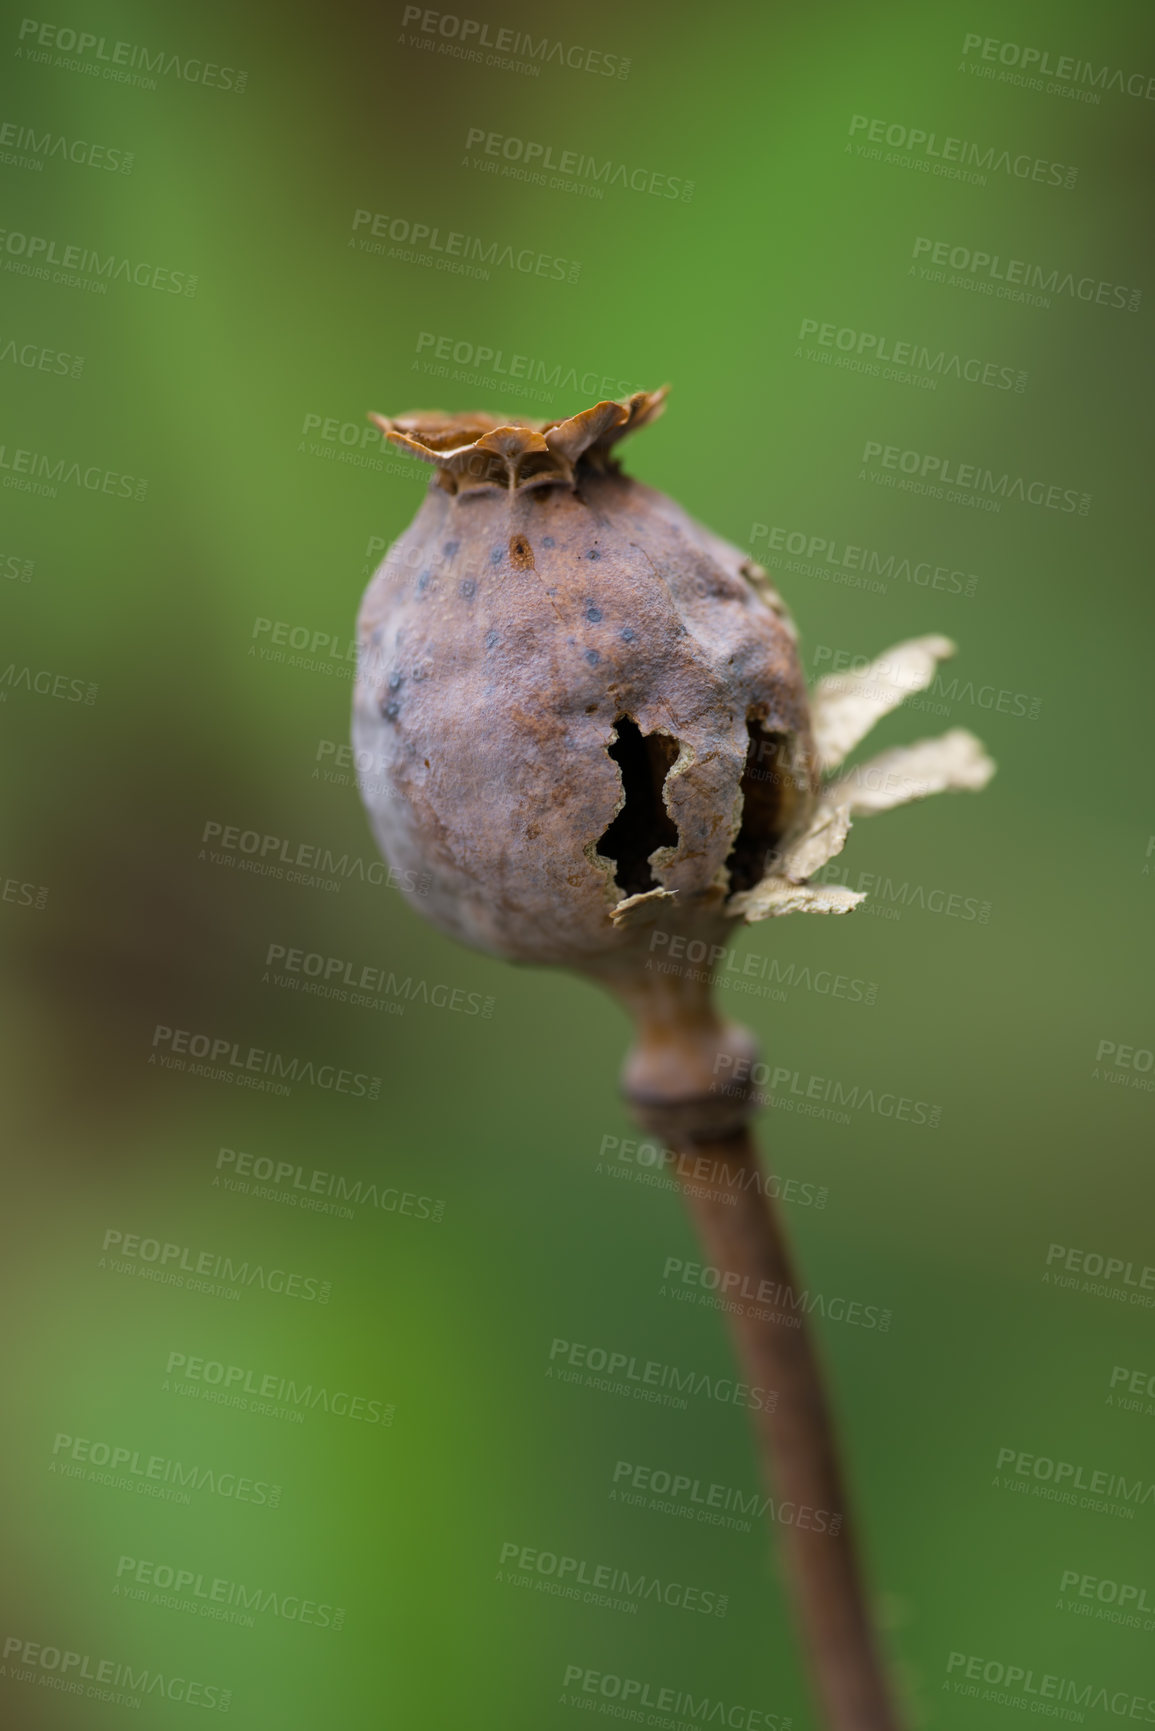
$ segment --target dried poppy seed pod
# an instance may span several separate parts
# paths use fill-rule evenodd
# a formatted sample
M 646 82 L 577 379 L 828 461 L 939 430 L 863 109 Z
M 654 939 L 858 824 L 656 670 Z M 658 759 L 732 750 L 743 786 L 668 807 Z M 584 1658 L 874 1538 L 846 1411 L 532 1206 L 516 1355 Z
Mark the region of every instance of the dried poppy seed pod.
M 414 904 L 454 937 L 513 960 L 564 965 L 594 973 L 629 997 L 707 1001 L 701 983 L 647 974 L 644 963 L 676 936 L 700 939 L 717 957 L 730 929 L 725 902 L 761 881 L 768 857 L 813 799 L 807 701 L 791 625 L 777 597 L 745 556 L 694 522 L 672 501 L 623 475 L 609 454 L 615 441 L 661 412 L 664 392 L 596 406 L 562 423 L 503 425 L 490 419 L 413 416 L 380 424 L 391 441 L 438 464 L 438 482 L 370 585 L 359 620 L 363 656 L 355 709 L 355 741 L 392 797 L 365 791 L 379 841 L 390 862 L 428 886 Z M 706 1016 L 711 1058 L 719 1026 Z
M 834 681 L 824 730 L 813 728 L 792 623 L 767 574 L 664 496 L 622 474 L 611 447 L 662 412 L 664 390 L 598 404 L 564 421 L 529 422 L 421 413 L 377 422 L 390 442 L 438 468 L 420 511 L 372 579 L 361 608 L 354 728 L 363 796 L 384 854 L 406 881 L 423 886 L 412 904 L 453 937 L 510 960 L 569 966 L 598 978 L 629 1005 L 641 1038 L 626 1067 L 626 1094 L 659 1131 L 671 1110 L 697 1133 L 716 1133 L 749 1111 L 742 1088 L 722 1096 L 716 1077 L 754 1049 L 745 1032 L 719 1020 L 710 1000 L 710 964 L 662 973 L 659 962 L 675 938 L 697 940 L 715 963 L 737 917 L 753 920 L 796 910 L 844 912 L 862 898 L 849 890 L 807 883 L 844 842 L 852 813 L 919 796 L 930 785 L 883 797 L 852 785 L 831 803 L 820 779 L 888 708 L 951 646 L 922 638 L 887 687 Z M 961 755 L 974 786 L 974 741 Z

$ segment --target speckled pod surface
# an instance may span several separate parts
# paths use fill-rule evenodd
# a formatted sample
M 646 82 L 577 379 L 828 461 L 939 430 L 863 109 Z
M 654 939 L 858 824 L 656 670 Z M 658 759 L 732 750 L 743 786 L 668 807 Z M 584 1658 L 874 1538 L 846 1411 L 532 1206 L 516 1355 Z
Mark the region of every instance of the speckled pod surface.
M 353 705 L 364 801 L 384 855 L 416 884 L 412 905 L 455 938 L 509 959 L 578 966 L 606 963 L 649 942 L 655 922 L 682 931 L 725 928 L 730 897 L 755 890 L 784 835 L 806 821 L 818 790 L 807 699 L 790 619 L 763 571 L 665 496 L 623 475 L 609 453 L 613 442 L 661 412 L 663 391 L 596 406 L 562 423 L 499 422 L 491 417 L 415 415 L 378 423 L 392 443 L 437 465 L 437 474 L 412 524 L 393 546 L 368 586 L 358 622 L 361 660 Z

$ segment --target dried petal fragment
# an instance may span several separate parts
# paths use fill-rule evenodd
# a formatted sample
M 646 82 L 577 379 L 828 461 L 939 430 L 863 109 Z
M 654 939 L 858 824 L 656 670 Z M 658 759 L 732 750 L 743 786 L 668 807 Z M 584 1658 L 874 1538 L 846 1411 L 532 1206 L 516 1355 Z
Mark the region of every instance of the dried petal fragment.
M 788 844 L 773 874 L 798 883 L 804 882 L 842 850 L 849 832 L 851 812 L 847 805 L 836 802 L 828 794 L 823 796 L 806 829 Z
M 732 898 L 727 907 L 727 912 L 743 917 L 748 923 L 796 912 L 844 914 L 852 911 L 865 897 L 865 892 L 857 892 L 843 886 L 794 884 L 782 878 L 768 877 L 754 889 Z
M 648 891 L 633 895 L 617 903 L 610 912 L 610 918 L 615 927 L 643 927 L 654 923 L 665 910 L 666 905 L 677 901 L 677 892 L 659 887 Z
M 995 772 L 995 765 L 978 739 L 967 730 L 957 728 L 941 736 L 890 750 L 851 770 L 825 790 L 823 803 L 843 807 L 850 816 L 866 816 L 949 790 L 981 791 Z
M 926 688 L 932 682 L 938 661 L 955 654 L 955 645 L 943 636 L 929 635 L 894 646 L 863 670 L 829 675 L 818 683 L 811 695 L 814 736 L 820 769 L 836 768 L 882 717 L 898 707 L 906 698 Z

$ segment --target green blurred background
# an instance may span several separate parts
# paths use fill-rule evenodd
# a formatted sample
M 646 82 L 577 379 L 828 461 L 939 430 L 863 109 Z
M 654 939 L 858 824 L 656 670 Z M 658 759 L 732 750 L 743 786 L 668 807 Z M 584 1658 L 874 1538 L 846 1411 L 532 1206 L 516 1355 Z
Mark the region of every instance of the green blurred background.
M 640 1164 L 614 1082 L 628 1032 L 618 1009 L 572 978 L 518 971 L 453 946 L 364 872 L 376 857 L 347 759 L 350 637 L 363 584 L 417 506 L 428 472 L 360 439 L 366 412 L 431 407 L 559 416 L 632 386 L 674 385 L 666 418 L 626 448 L 626 466 L 774 569 L 801 629 L 808 674 L 929 630 L 959 642 L 940 707 L 890 717 L 872 746 L 963 725 L 980 732 L 1000 765 L 990 790 L 900 811 L 855 830 L 839 881 L 892 880 L 853 920 L 785 920 L 745 933 L 736 953 L 840 972 L 873 988 L 852 1002 L 803 984 L 725 996 L 774 1064 L 939 1106 L 936 1128 L 857 1111 L 846 1122 L 768 1111 L 763 1146 L 812 1288 L 891 1312 L 890 1328 L 820 1327 L 843 1421 L 879 1613 L 915 1726 L 1002 1724 L 1023 1707 L 958 1694 L 959 1654 L 1150 1697 L 1155 1493 L 1115 1514 L 1048 1501 L 997 1464 L 1004 1449 L 1151 1484 L 1154 1398 L 1111 1404 L 1155 1368 L 1150 1328 L 1152 1004 L 1142 953 L 1155 851 L 1148 773 L 1152 101 L 1150 8 L 1138 4 L 616 7 L 605 1 L 562 14 L 503 0 L 490 13 L 94 5 L 4 27 L 1 619 L 8 1107 L 3 1723 L 25 1728 L 177 1725 L 223 1702 L 243 1726 L 564 1729 L 609 1698 L 564 1682 L 574 1667 L 762 1712 L 728 1723 L 815 1725 L 765 1523 L 729 1530 L 613 1499 L 618 1462 L 755 1491 L 748 1414 L 720 1400 L 667 1409 L 547 1376 L 556 1338 L 726 1377 L 732 1362 L 721 1316 L 663 1295 L 665 1260 L 696 1254 L 678 1197 Z M 150 1062 L 158 1024 L 380 1078 L 376 1100 L 300 1082 L 284 1097 Z M 1086 515 L 1006 500 L 998 513 L 870 482 L 869 441 L 1092 495 Z M 646 1600 L 619 1611 L 534 1590 L 540 1574 L 500 1566 L 511 1544 L 729 1596 L 724 1618 Z M 1079 172 L 1071 187 L 992 166 L 983 185 L 858 152 L 854 115 Z M 926 372 L 906 381 L 829 364 L 842 351 L 800 337 L 806 320 L 1027 373 L 1022 391 Z M 357 211 L 566 262 L 539 275 L 497 262 L 473 276 L 358 248 Z M 155 1280 L 113 1233 L 332 1284 L 328 1303 L 248 1284 L 237 1298 Z M 167 1367 L 195 1360 L 377 1401 L 390 1426 L 289 1404 L 227 1406 Z M 265 965 L 272 945 L 409 979 L 399 1011 L 306 995 Z M 327 849 L 351 862 L 335 890 L 252 873 L 203 839 L 211 824 Z M 471 130 L 625 166 L 599 196 L 489 172 Z M 246 1155 L 388 1192 L 329 1213 L 214 1182 Z M 193 1679 L 198 1706 L 122 1686 L 139 1707 L 64 1688 L 55 1648 L 157 1677 Z M 173 1502 L 137 1491 L 149 1456 L 283 1488 L 277 1508 L 207 1487 Z M 168 1569 L 262 1590 L 250 1625 L 205 1614 L 195 1592 L 125 1594 Z M 549 44 L 532 72 L 455 56 L 466 21 Z M 1035 303 L 982 292 L 978 250 L 1058 273 Z M 1102 85 L 1000 80 L 1026 46 L 1109 70 Z M 1072 1253 L 1118 1261 L 1109 1290 L 1047 1282 Z M 972 255 L 954 281 L 920 276 L 919 238 Z M 870 584 L 844 582 L 846 543 L 894 563 Z M 24 489 L 32 453 L 64 468 L 54 494 Z M 1111 1620 L 1123 1583 L 1146 1590 L 1135 1624 Z M 114 1448 L 138 1459 L 110 1485 L 98 1468 Z M 511 354 L 536 387 L 507 388 Z M 129 264 L 103 279 L 85 252 Z M 1100 303 L 1061 283 L 1111 284 Z

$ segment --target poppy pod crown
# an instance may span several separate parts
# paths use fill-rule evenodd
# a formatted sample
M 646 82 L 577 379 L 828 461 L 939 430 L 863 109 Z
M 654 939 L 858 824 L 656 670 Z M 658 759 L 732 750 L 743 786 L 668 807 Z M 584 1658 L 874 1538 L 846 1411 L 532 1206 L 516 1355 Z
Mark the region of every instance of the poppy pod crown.
M 493 487 L 517 488 L 537 484 L 574 483 L 577 465 L 588 471 L 607 467 L 612 444 L 658 417 L 664 409 L 668 388 L 638 393 L 623 401 L 603 401 L 564 420 L 545 421 L 516 419 L 504 421 L 486 414 L 447 416 L 437 412 L 416 412 L 393 419 L 374 414 L 368 417 L 399 450 L 437 466 L 437 481 L 450 493 Z

